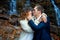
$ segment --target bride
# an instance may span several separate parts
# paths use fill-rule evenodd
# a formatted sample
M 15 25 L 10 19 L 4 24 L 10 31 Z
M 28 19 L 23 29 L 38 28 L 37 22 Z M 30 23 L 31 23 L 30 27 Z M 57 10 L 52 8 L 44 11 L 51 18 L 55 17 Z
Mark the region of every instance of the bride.
M 31 8 L 28 8 L 21 14 L 20 18 L 20 22 L 19 20 L 22 30 L 24 31 L 21 31 L 20 35 L 19 40 L 32 40 L 33 38 L 33 34 L 34 32 L 28 24 L 28 22 L 27 18 L 30 13 L 32 13 L 32 9 Z

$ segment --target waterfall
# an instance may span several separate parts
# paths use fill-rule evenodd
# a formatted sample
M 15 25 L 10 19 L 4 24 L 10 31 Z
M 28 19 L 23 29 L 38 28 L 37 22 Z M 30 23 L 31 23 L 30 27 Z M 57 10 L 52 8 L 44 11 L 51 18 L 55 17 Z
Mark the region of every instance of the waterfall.
M 17 14 L 16 5 L 16 0 L 10 0 L 10 8 L 9 13 L 10 15 Z
M 57 25 L 60 26 L 60 10 L 55 3 L 55 1 L 53 0 L 51 0 L 51 2 L 54 7 L 54 8 L 56 15 Z
M 26 7 L 31 6 L 30 4 L 30 0 L 26 0 L 26 2 L 24 6 Z

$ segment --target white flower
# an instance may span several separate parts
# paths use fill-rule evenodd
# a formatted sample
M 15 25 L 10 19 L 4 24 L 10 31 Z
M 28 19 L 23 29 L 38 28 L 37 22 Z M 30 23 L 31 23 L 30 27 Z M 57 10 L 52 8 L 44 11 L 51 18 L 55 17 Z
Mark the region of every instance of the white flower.
M 35 20 L 35 24 L 38 25 L 39 23 L 39 21 L 37 20 Z

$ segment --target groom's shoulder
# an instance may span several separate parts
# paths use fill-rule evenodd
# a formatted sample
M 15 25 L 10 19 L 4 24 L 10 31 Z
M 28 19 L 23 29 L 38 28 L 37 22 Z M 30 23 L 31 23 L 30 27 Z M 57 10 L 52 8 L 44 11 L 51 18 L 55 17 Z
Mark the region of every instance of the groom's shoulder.
M 50 18 L 51 17 L 47 16 L 47 22 L 51 23 L 50 22 Z
M 48 19 L 50 20 L 50 17 L 48 15 L 47 18 Z

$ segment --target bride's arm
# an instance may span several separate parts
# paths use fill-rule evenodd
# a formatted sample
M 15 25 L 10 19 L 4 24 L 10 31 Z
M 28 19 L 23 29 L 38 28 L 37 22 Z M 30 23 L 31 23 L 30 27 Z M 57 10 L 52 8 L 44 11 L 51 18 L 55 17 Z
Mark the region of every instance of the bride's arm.
M 29 24 L 25 22 L 27 21 L 22 21 L 24 20 L 20 21 L 21 27 L 25 32 L 33 32 L 33 31 L 29 25 L 27 25 Z
M 42 15 L 42 22 L 43 20 L 46 24 L 47 20 L 47 16 L 44 12 Z

